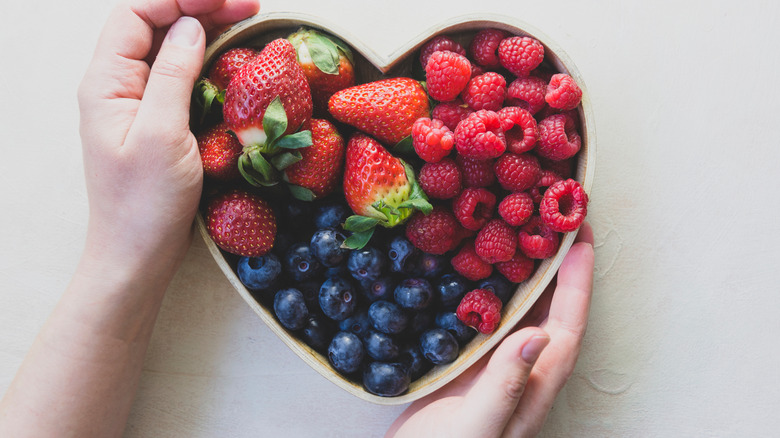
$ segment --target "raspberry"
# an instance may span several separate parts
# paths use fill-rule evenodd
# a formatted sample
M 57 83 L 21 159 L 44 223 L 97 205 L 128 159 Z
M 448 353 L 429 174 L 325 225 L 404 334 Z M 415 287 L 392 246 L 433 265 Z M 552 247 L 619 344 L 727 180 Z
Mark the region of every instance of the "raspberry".
M 474 37 L 469 47 L 469 54 L 474 61 L 481 66 L 488 68 L 495 68 L 500 66 L 500 61 L 498 55 L 498 46 L 502 40 L 510 36 L 508 33 L 502 30 L 490 28 L 479 31 Z
M 533 200 L 534 204 L 538 205 L 541 203 L 544 193 L 549 186 L 558 181 L 561 181 L 563 178 L 556 173 L 550 170 L 542 169 L 542 176 L 535 186 L 531 188 L 528 192 Z
M 426 253 L 440 255 L 455 248 L 460 242 L 466 233 L 459 224 L 454 215 L 443 207 L 437 205 L 430 214 L 426 215 L 419 211 L 413 215 L 407 224 L 405 232 L 408 240 L 417 248 Z
M 517 251 L 510 261 L 496 263 L 494 266 L 501 274 L 511 282 L 518 283 L 525 281 L 533 274 L 535 268 L 535 264 L 534 260 L 527 257 L 520 252 L 522 251 Z
M 493 266 L 479 257 L 475 251 L 473 242 L 467 242 L 451 260 L 452 267 L 462 276 L 470 280 L 475 281 L 489 277 L 493 270 Z
M 530 151 L 535 146 L 538 136 L 538 130 L 536 121 L 530 112 L 519 107 L 506 107 L 501 109 L 498 113 L 502 123 L 502 128 L 504 132 L 507 144 L 507 150 L 514 153 L 518 154 Z
M 492 292 L 486 289 L 476 289 L 467 293 L 461 301 L 456 311 L 457 317 L 465 324 L 475 328 L 480 332 L 486 334 L 492 333 L 498 325 L 501 317 L 502 303 L 500 299 Z
M 428 163 L 424 164 L 419 172 L 418 179 L 419 183 L 423 190 L 429 197 L 439 199 L 449 199 L 455 197 L 461 192 L 462 186 L 462 181 L 461 172 L 456 163 L 451 158 L 445 158 L 436 163 Z
M 534 76 L 528 76 L 515 79 L 508 85 L 507 92 L 506 105 L 520 107 L 527 110 L 532 114 L 535 114 L 546 106 L 545 97 L 547 83 L 541 78 Z
M 420 61 L 423 68 L 426 66 L 429 58 L 435 51 L 449 51 L 454 52 L 463 56 L 466 56 L 466 50 L 459 44 L 447 36 L 440 35 L 433 38 L 423 45 L 420 52 Z
M 470 108 L 476 111 L 484 109 L 484 110 L 497 111 L 502 107 L 506 94 L 507 87 L 506 80 L 500 74 L 493 72 L 488 72 L 469 80 L 461 96 L 464 102 L 468 104 Z
M 504 39 L 499 45 L 498 53 L 501 65 L 518 77 L 528 76 L 531 71 L 541 64 L 544 58 L 544 47 L 538 40 L 528 37 L 515 36 Z
M 545 100 L 551 107 L 562 110 L 570 110 L 576 108 L 580 103 L 582 95 L 582 91 L 571 76 L 562 73 L 558 74 L 554 74 L 547 86 Z
M 440 103 L 433 108 L 431 115 L 432 118 L 441 120 L 451 131 L 455 130 L 459 122 L 468 116 L 473 111 L 464 103 L 459 98 L 452 101 Z
M 553 231 L 562 232 L 568 232 L 576 230 L 581 224 L 587 214 L 587 210 L 588 196 L 579 182 L 572 179 L 567 179 L 553 183 L 545 192 L 539 208 L 541 218 Z
M 514 192 L 519 192 L 524 191 L 532 187 L 537 183 L 541 176 L 541 169 L 539 164 L 537 158 L 529 153 L 519 154 L 515 154 L 508 152 L 500 157 L 495 163 L 494 168 L 498 182 L 504 189 Z
M 506 147 L 505 137 L 501 127 L 501 123 L 497 113 L 492 111 L 483 110 L 472 113 L 459 123 L 455 130 L 456 144 L 457 151 L 465 157 L 480 160 L 484 160 L 498 157 L 505 151 Z
M 517 246 L 517 239 L 514 229 L 501 219 L 493 219 L 484 226 L 479 232 L 475 240 L 475 252 L 485 261 L 489 263 L 505 262 L 511 260 L 515 253 Z
M 472 80 L 473 78 L 481 75 L 486 73 L 487 71 L 482 67 L 476 64 L 472 64 L 472 72 L 471 76 Z
M 539 156 L 539 162 L 543 170 L 548 170 L 554 173 L 563 179 L 567 178 L 572 177 L 575 163 L 575 159 L 569 159 L 556 161 L 550 160 Z
M 423 117 L 416 120 L 412 126 L 412 138 L 413 146 L 419 157 L 428 162 L 437 162 L 449 154 L 454 145 L 455 137 L 453 133 L 444 124 L 441 120 L 433 119 Z
M 542 120 L 552 115 L 557 114 L 563 114 L 567 115 L 572 118 L 572 119 L 576 127 L 580 125 L 580 117 L 578 112 L 576 108 L 571 110 L 566 110 L 566 111 L 554 108 L 546 104 L 545 107 L 537 113 L 536 112 L 535 116 L 537 120 Z
M 456 161 L 461 171 L 464 187 L 487 187 L 493 184 L 496 178 L 493 168 L 494 160 L 479 160 L 467 158 L 459 154 L 456 157 Z
M 518 192 L 507 195 L 499 204 L 498 209 L 499 214 L 504 220 L 508 224 L 512 226 L 520 226 L 527 222 L 533 213 L 534 209 L 534 203 L 531 195 L 526 192 Z
M 456 53 L 448 51 L 437 51 L 430 56 L 425 67 L 426 82 L 429 95 L 434 99 L 438 101 L 450 101 L 455 99 L 464 89 L 469 82 L 471 77 L 471 65 L 469 61 L 466 57 Z
M 559 235 L 543 222 L 541 217 L 535 215 L 524 225 L 520 229 L 518 236 L 518 247 L 521 252 L 528 257 L 534 259 L 545 259 L 554 255 L 559 247 L 560 239 Z
M 453 209 L 455 216 L 460 224 L 466 229 L 475 231 L 481 229 L 493 216 L 493 212 L 496 202 L 496 196 L 488 190 L 483 188 L 467 188 L 453 201 Z
M 577 132 L 573 119 L 569 116 L 565 114 L 554 114 L 544 119 L 538 123 L 539 133 L 539 140 L 536 149 L 539 156 L 555 161 L 567 159 L 575 155 L 579 150 L 581 146 L 581 138 Z

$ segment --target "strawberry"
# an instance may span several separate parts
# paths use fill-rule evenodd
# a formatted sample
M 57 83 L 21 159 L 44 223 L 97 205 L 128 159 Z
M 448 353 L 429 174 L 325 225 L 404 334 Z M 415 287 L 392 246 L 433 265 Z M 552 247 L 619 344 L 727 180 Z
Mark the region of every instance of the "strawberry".
M 301 160 L 284 169 L 284 178 L 290 185 L 291 192 L 296 198 L 304 200 L 311 200 L 324 197 L 334 191 L 340 181 L 342 171 L 344 163 L 345 148 L 344 141 L 334 125 L 329 121 L 322 119 L 312 119 L 304 125 L 304 129 L 311 130 L 313 145 L 300 150 Z
M 423 191 L 415 180 L 412 168 L 400 159 L 392 155 L 376 140 L 358 132 L 349 141 L 347 145 L 343 187 L 346 200 L 355 215 L 348 218 L 343 228 L 354 233 L 344 243 L 351 248 L 360 248 L 368 242 L 376 225 L 381 225 L 389 228 L 402 223 L 407 220 L 414 210 L 420 210 L 427 214 L 431 211 L 432 207 Z
M 339 121 L 353 126 L 374 137 L 381 142 L 392 147 L 411 135 L 412 124 L 419 118 L 430 116 L 430 107 L 427 94 L 420 82 L 409 78 L 398 77 L 358 85 L 336 92 L 329 101 L 329 111 L 333 117 Z
M 228 129 L 226 123 L 219 123 L 198 135 L 197 140 L 205 175 L 216 180 L 227 181 L 238 179 L 240 175 L 238 167 L 238 161 L 243 149 L 240 143 Z
M 286 38 L 291 42 L 297 53 L 297 60 L 307 78 L 311 91 L 315 113 L 325 115 L 327 111 L 329 99 L 335 92 L 355 85 L 355 76 L 352 53 L 348 46 L 336 38 L 313 29 L 302 28 Z
M 258 53 L 255 49 L 243 48 L 233 48 L 220 55 L 210 68 L 207 75 L 203 77 L 196 83 L 193 97 L 196 103 L 196 107 L 200 113 L 199 121 L 203 124 L 207 116 L 218 111 L 212 111 L 212 107 L 220 109 L 218 114 L 221 118 L 221 106 L 224 102 L 225 90 L 228 85 L 230 80 L 242 66 L 253 59 Z M 215 107 L 215 103 L 219 105 Z
M 276 233 L 276 221 L 275 216 L 269 204 L 258 196 L 242 190 L 235 190 L 219 195 L 211 200 L 208 205 L 206 215 L 206 223 L 209 234 L 217 245 L 225 251 L 242 256 L 255 257 L 265 255 L 272 249 Z

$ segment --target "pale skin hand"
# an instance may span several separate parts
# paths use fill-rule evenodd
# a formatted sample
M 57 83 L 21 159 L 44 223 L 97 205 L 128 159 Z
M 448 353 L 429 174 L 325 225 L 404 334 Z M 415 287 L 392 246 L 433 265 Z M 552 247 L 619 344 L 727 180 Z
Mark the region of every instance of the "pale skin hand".
M 257 0 L 141 0 L 120 4 L 112 13 L 100 37 L 95 53 L 78 93 L 81 115 L 81 133 L 90 210 L 85 249 L 73 279 L 33 344 L 0 404 L 0 437 L 48 436 L 102 437 L 121 436 L 130 410 L 153 326 L 164 293 L 192 238 L 192 224 L 201 192 L 202 168 L 195 139 L 188 127 L 191 90 L 202 65 L 206 34 L 254 14 L 260 9 Z
M 539 433 L 557 395 L 573 372 L 587 324 L 592 288 L 594 261 L 592 228 L 585 222 L 578 233 L 577 240 L 563 261 L 557 276 L 557 283 L 546 291 L 527 318 L 520 325 L 520 329 L 504 339 L 489 356 L 483 358 L 458 378 L 440 390 L 413 403 L 393 424 L 386 437 L 532 437 Z

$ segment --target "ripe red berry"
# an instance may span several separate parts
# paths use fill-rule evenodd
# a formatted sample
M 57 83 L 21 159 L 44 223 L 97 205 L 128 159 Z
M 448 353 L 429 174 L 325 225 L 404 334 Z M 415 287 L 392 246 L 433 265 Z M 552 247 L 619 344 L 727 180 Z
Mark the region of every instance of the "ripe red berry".
M 479 232 L 475 240 L 475 251 L 482 259 L 491 264 L 509 261 L 514 256 L 517 246 L 517 237 L 514 229 L 501 219 L 493 219 L 484 226 Z
M 439 199 L 449 199 L 458 195 L 462 189 L 462 179 L 461 172 L 456 163 L 450 158 L 445 158 L 436 163 L 427 163 L 422 166 L 418 176 L 418 181 L 422 189 L 429 197 Z
M 443 207 L 437 205 L 430 214 L 426 215 L 419 211 L 414 214 L 407 224 L 405 232 L 408 240 L 416 247 L 425 253 L 441 255 L 453 249 L 458 245 L 465 235 L 464 231 L 452 213 Z
M 465 188 L 453 203 L 453 209 L 455 216 L 460 224 L 465 228 L 469 230 L 476 231 L 482 228 L 493 216 L 496 200 L 496 196 L 489 190 L 482 188 Z
M 456 148 L 459 153 L 465 157 L 480 160 L 485 160 L 498 157 L 506 150 L 506 143 L 499 116 L 495 111 L 481 110 L 472 113 L 459 123 L 455 130 L 456 144 Z
M 538 123 L 539 133 L 539 140 L 536 149 L 538 155 L 551 160 L 563 160 L 573 156 L 581 149 L 581 138 L 577 132 L 576 127 L 572 118 L 565 114 L 554 114 L 542 120 Z
M 453 148 L 455 141 L 455 136 L 450 130 L 441 120 L 423 117 L 416 120 L 412 126 L 412 140 L 413 146 L 418 156 L 427 162 L 434 163 L 439 161 L 450 153 Z
M 220 90 L 226 89 L 230 81 L 235 73 L 248 62 L 255 58 L 259 52 L 250 48 L 233 48 L 220 55 L 209 70 L 208 77 Z
M 220 195 L 211 200 L 208 205 L 206 215 L 206 221 L 209 234 L 217 245 L 225 251 L 242 256 L 255 257 L 264 255 L 270 251 L 273 246 L 276 235 L 276 221 L 275 216 L 269 204 L 258 196 L 241 190 L 235 190 Z
M 474 281 L 480 280 L 489 277 L 493 270 L 493 266 L 479 257 L 475 251 L 474 244 L 470 241 L 464 245 L 456 255 L 450 260 L 453 267 L 459 274 L 468 279 Z
M 517 192 L 508 195 L 501 200 L 498 207 L 499 214 L 510 226 L 520 226 L 527 222 L 533 213 L 534 209 L 534 203 L 530 194 L 526 192 Z
M 532 199 L 534 204 L 537 206 L 541 203 L 544 193 L 548 187 L 554 183 L 563 179 L 556 173 L 552 171 L 543 169 L 542 172 L 542 176 L 535 186 L 528 190 L 528 192 Z
M 553 256 L 556 252 L 559 246 L 560 240 L 560 236 L 548 226 L 543 221 L 540 216 L 532 216 L 528 222 L 520 228 L 518 235 L 518 249 L 526 256 L 533 259 L 545 259 Z
M 472 59 L 481 66 L 488 68 L 495 68 L 500 67 L 500 61 L 498 55 L 498 48 L 501 41 L 511 35 L 502 30 L 490 28 L 479 31 L 474 37 L 469 47 L 469 52 Z
M 550 186 L 545 192 L 539 208 L 541 218 L 553 231 L 562 232 L 568 232 L 576 230 L 584 220 L 587 213 L 588 196 L 579 182 L 572 179 L 568 179 L 556 182 Z
M 471 64 L 466 57 L 456 53 L 448 51 L 438 51 L 431 54 L 425 67 L 426 81 L 428 92 L 431 97 L 437 101 L 444 102 L 454 100 L 464 89 L 469 82 L 471 75 Z
M 506 107 L 497 112 L 501 120 L 507 144 L 507 150 L 514 153 L 518 154 L 530 151 L 535 146 L 538 136 L 538 130 L 536 121 L 531 113 L 519 107 Z
M 243 147 L 235 136 L 229 131 L 226 123 L 222 122 L 198 135 L 197 140 L 199 151 L 203 165 L 203 171 L 205 176 L 221 181 L 230 181 L 240 178 L 238 163 Z
M 541 176 L 541 168 L 536 157 L 529 153 L 519 154 L 515 154 L 508 152 L 500 157 L 495 163 L 494 168 L 497 179 L 501 186 L 507 190 L 514 192 L 519 192 L 524 191 L 534 186 L 538 181 Z
M 541 64 L 544 58 L 544 46 L 537 40 L 530 37 L 513 36 L 502 40 L 499 46 L 498 52 L 501 65 L 518 77 L 528 76 L 531 71 Z
M 464 187 L 487 187 L 491 185 L 495 182 L 496 178 L 493 168 L 494 164 L 494 160 L 480 160 L 468 158 L 458 154 L 456 157 L 456 162 L 461 170 Z
M 576 108 L 580 103 L 582 96 L 582 91 L 570 75 L 561 73 L 553 75 L 547 86 L 545 100 L 551 107 L 565 111 Z
M 525 281 L 533 274 L 535 268 L 535 264 L 534 260 L 527 257 L 520 251 L 516 251 L 513 257 L 509 261 L 496 263 L 494 266 L 501 274 L 511 282 L 518 283 Z
M 450 51 L 466 57 L 466 50 L 461 45 L 445 35 L 439 35 L 430 40 L 421 47 L 420 54 L 420 62 L 424 69 L 427 64 L 428 60 L 431 55 L 437 51 Z
M 509 84 L 507 91 L 506 105 L 511 106 L 516 106 L 525 109 L 534 115 L 546 106 L 545 97 L 547 84 L 543 79 L 533 76 L 521 77 L 516 79 Z
M 468 116 L 472 111 L 468 106 L 459 99 L 448 102 L 443 102 L 436 105 L 433 109 L 431 114 L 431 118 L 441 120 L 451 131 L 455 130 L 459 122 Z
M 470 79 L 464 90 L 461 97 L 468 106 L 475 111 L 482 110 L 498 111 L 503 105 L 506 95 L 507 86 L 505 78 L 496 72 L 488 72 Z
M 501 300 L 492 292 L 486 289 L 476 289 L 467 293 L 461 301 L 456 311 L 457 317 L 465 324 L 475 328 L 480 332 L 486 334 L 492 333 L 496 329 L 500 322 L 502 306 Z

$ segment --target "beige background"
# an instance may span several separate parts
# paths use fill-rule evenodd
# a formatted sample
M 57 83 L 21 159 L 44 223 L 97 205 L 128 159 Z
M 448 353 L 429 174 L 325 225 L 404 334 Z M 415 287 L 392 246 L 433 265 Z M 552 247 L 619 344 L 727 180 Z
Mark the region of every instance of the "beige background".
M 780 205 L 777 186 L 779 91 L 777 84 L 780 5 L 774 2 L 534 2 L 502 1 L 460 2 L 264 1 L 263 12 L 288 10 L 323 16 L 386 54 L 440 20 L 472 12 L 508 13 L 532 24 L 566 49 L 584 77 L 593 102 L 598 144 L 590 217 L 596 231 L 597 271 L 591 323 L 576 372 L 558 399 L 542 436 L 776 436 L 780 423 L 780 356 L 777 339 L 780 334 Z M 8 3 L 0 17 L 1 50 L 0 161 L 0 392 L 6 388 L 37 331 L 64 289 L 79 257 L 86 228 L 87 206 L 82 170 L 75 93 L 101 27 L 114 1 L 45 1 Z M 257 318 L 221 274 L 199 237 L 171 286 L 156 328 L 127 437 L 380 436 L 403 407 L 382 407 L 363 402 L 334 386 L 298 359 Z

